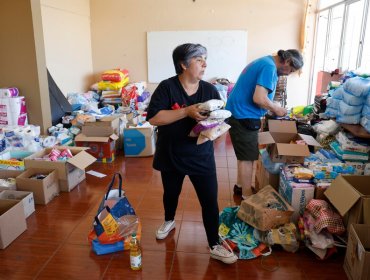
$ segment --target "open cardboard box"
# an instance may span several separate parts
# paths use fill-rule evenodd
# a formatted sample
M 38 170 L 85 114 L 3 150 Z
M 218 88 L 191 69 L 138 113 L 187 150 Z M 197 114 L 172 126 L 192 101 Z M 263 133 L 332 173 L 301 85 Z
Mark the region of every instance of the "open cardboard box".
M 46 148 L 29 156 L 24 159 L 25 163 L 26 169 L 31 168 L 35 168 L 50 169 L 57 170 L 59 181 L 60 190 L 66 192 L 70 191 L 80 182 L 85 179 L 85 168 L 92 164 L 97 159 L 85 151 L 88 148 L 81 147 L 55 146 L 54 148 L 61 150 L 68 149 L 70 150 L 73 156 L 66 161 L 51 161 L 41 159 L 46 155 L 47 155 L 51 152 L 52 148 Z
M 348 279 L 353 280 L 366 280 L 370 279 L 370 225 L 356 224 L 352 224 L 349 229 L 349 234 L 344 265 L 344 269 L 347 275 Z
M 24 232 L 27 228 L 23 205 L 22 201 L 14 200 L 4 200 L 0 199 L 0 249 L 4 249 L 16 239 L 20 235 Z
M 34 196 L 34 200 L 36 204 L 41 204 L 46 205 L 57 196 L 59 195 L 60 190 L 57 171 L 55 170 L 35 168 L 29 168 L 21 174 L 16 178 L 17 186 L 18 190 L 28 191 L 32 192 Z M 40 179 L 30 178 L 38 174 L 42 174 L 46 176 L 44 179 Z
M 121 117 L 121 115 L 117 116 L 110 116 L 104 117 L 99 120 L 95 122 L 86 122 L 82 127 L 81 131 L 85 136 L 89 136 L 96 137 L 94 136 L 104 137 L 108 137 L 113 134 L 119 134 L 119 128 Z
M 24 191 L 10 190 L 0 191 L 0 199 L 15 200 L 21 200 L 23 204 L 25 216 L 27 219 L 35 210 L 35 205 L 33 193 L 34 192 Z
M 115 134 L 107 136 L 87 136 L 81 133 L 75 137 L 76 146 L 85 147 L 90 148 L 86 151 L 93 156 L 99 161 L 105 163 L 113 162 L 115 158 L 116 148 L 116 142 L 119 137 Z
M 370 224 L 370 176 L 352 175 L 339 175 L 331 184 L 329 188 L 323 193 L 344 218 L 344 221 L 348 229 L 351 223 L 358 224 Z
M 297 133 L 297 130 L 295 121 L 277 120 L 268 120 L 269 131 L 263 132 L 258 133 L 258 141 L 260 145 L 268 145 L 267 149 L 273 162 L 290 163 L 304 163 L 304 157 L 310 156 L 309 146 L 322 146 L 311 136 Z M 307 145 L 296 144 L 290 143 L 297 140 L 304 140 Z

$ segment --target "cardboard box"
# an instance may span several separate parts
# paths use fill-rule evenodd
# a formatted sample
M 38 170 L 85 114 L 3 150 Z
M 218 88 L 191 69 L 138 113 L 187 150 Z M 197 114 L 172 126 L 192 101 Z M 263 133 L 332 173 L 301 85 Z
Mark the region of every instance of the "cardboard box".
M 353 280 L 370 280 L 370 225 L 356 224 L 352 224 L 349 229 L 349 234 L 344 265 L 344 269 L 347 275 L 348 279 Z
M 19 191 L 11 190 L 8 190 L 0 192 L 0 199 L 14 200 L 18 200 L 22 201 L 24 209 L 25 216 L 26 218 L 30 216 L 35 210 L 35 204 L 33 194 L 33 192 Z
M 0 183 L 0 191 L 3 190 L 16 190 L 16 187 L 15 178 L 23 172 L 24 171 L 18 170 L 14 170 L 0 169 L 0 179 L 14 179 L 11 181 L 15 181 L 13 183 L 9 182 L 6 183 L 6 185 Z
M 107 116 L 95 122 L 87 122 L 82 126 L 81 133 L 85 135 L 85 136 L 89 136 L 96 137 L 94 136 L 104 137 L 108 137 L 113 134 L 119 135 L 120 116 Z
M 23 205 L 21 201 L 13 200 L 0 200 L 0 250 L 5 248 L 27 229 L 27 225 L 26 223 Z
M 298 221 L 299 217 L 303 215 L 306 206 L 310 200 L 314 198 L 315 188 L 314 186 L 310 187 L 302 187 L 296 188 L 291 185 L 291 182 L 286 179 L 283 170 L 280 175 L 279 186 L 279 194 L 293 207 L 294 211 L 291 217 L 291 221 L 295 223 Z
M 260 230 L 264 231 L 272 229 L 284 224 L 290 222 L 290 218 L 294 211 L 294 209 L 270 186 L 266 186 L 257 193 L 248 197 L 242 201 L 239 209 L 237 213 L 237 217 L 254 227 Z
M 85 168 L 97 160 L 87 152 L 85 147 L 73 147 L 57 146 L 53 148 L 56 148 L 62 150 L 66 149 L 70 150 L 73 156 L 66 161 L 55 161 L 41 160 L 44 156 L 49 154 L 52 148 L 47 148 L 35 153 L 28 157 L 24 159 L 26 169 L 31 168 L 38 168 L 56 170 L 58 175 L 59 181 L 60 190 L 66 192 L 70 191 L 79 183 L 85 179 Z
M 118 140 L 118 136 L 114 134 L 107 137 L 102 137 L 94 136 L 96 137 L 88 136 L 80 134 L 75 137 L 75 142 L 76 146 L 85 147 L 90 148 L 86 151 L 97 159 L 97 161 L 105 163 L 113 162 L 115 158 L 116 148 L 116 140 Z
M 262 162 L 260 157 L 256 164 L 255 184 L 255 188 L 258 190 L 268 185 L 272 186 L 275 190 L 278 190 L 279 182 L 279 174 L 273 174 L 268 172 L 265 168 Z
M 153 126 L 148 127 L 129 127 L 124 129 L 123 135 L 124 149 L 124 153 L 126 157 L 139 157 L 150 156 L 154 154 L 155 150 L 155 131 Z
M 349 228 L 350 224 L 370 224 L 370 176 L 352 175 L 339 175 L 332 183 L 330 187 L 326 190 L 324 194 L 333 205 L 344 218 L 345 225 Z
M 258 133 L 258 141 L 260 145 L 268 145 L 267 149 L 273 162 L 290 163 L 303 163 L 305 157 L 310 155 L 309 146 L 316 146 L 320 147 L 320 144 L 311 136 L 297 133 L 296 123 L 294 121 L 274 120 L 268 120 L 269 131 L 263 132 Z M 290 143 L 297 140 L 304 140 L 307 145 L 295 144 Z
M 44 169 L 34 168 L 30 168 L 21 174 L 16 178 L 17 188 L 19 190 L 28 191 L 32 192 L 34 196 L 34 200 L 36 204 L 41 204 L 46 205 L 57 196 L 59 195 L 60 190 L 57 172 L 56 170 Z M 48 175 L 43 179 L 35 179 L 30 177 L 39 174 Z
M 24 170 L 25 168 L 23 159 L 33 154 L 33 152 L 29 151 L 17 150 L 14 150 L 10 151 L 5 151 L 0 154 L 0 169 L 20 170 Z

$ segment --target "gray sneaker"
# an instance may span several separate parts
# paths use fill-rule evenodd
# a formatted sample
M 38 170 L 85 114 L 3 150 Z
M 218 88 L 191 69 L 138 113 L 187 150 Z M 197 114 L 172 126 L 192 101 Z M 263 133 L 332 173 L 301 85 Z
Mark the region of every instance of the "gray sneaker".
M 156 232 L 156 239 L 165 239 L 167 237 L 171 230 L 173 230 L 175 227 L 175 221 L 173 220 L 169 221 L 166 221 L 160 226 Z
M 220 245 L 214 245 L 210 251 L 210 256 L 215 259 L 219 260 L 226 264 L 231 264 L 236 262 L 238 258 L 232 251 L 227 250 L 224 246 Z

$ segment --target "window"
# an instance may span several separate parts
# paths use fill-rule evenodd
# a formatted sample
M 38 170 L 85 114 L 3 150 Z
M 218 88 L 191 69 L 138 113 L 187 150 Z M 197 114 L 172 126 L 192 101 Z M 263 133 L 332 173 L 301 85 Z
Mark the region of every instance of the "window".
M 319 4 L 319 9 L 322 10 L 326 8 L 334 5 L 338 3 L 344 1 L 342 0 L 321 0 Z
M 312 90 L 310 98 L 312 104 L 314 95 L 316 89 L 317 75 L 319 71 L 331 72 L 338 68 L 343 71 L 359 69 L 360 65 L 362 70 L 368 73 L 370 72 L 370 21 L 368 13 L 370 0 L 321 0 L 319 5 L 320 9 L 317 15 L 317 25 L 315 43 L 315 49 L 313 71 L 311 87 Z
M 361 69 L 366 70 L 370 69 L 370 21 L 369 16 L 368 16 L 365 30 L 364 35 L 362 51 L 362 55 L 360 59 L 360 65 L 359 65 Z
M 329 12 L 329 16 L 330 20 L 329 19 L 328 33 L 326 45 L 327 46 L 326 53 L 324 59 L 324 68 L 323 70 L 327 71 L 331 71 L 335 70 L 338 66 L 339 57 L 341 40 L 342 28 L 343 22 L 344 8 L 344 4 L 332 8 Z
M 360 45 L 360 40 L 363 10 L 365 1 L 361 0 L 348 5 L 347 17 L 346 22 L 345 29 L 343 34 L 344 36 L 342 44 L 343 50 L 341 58 L 342 60 L 340 64 L 342 70 L 353 70 L 358 68 L 357 61 Z

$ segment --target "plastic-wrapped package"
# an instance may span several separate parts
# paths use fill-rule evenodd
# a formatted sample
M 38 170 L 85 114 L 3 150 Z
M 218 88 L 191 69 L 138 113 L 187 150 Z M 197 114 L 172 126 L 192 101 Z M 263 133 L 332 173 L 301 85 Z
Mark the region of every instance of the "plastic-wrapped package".
M 213 111 L 209 114 L 209 118 L 212 119 L 226 119 L 230 117 L 231 117 L 231 112 L 227 110 L 222 109 Z
M 351 115 L 360 114 L 362 110 L 363 106 L 363 104 L 356 106 L 350 105 L 345 102 L 342 99 L 339 104 L 339 113 L 342 114 L 347 115 Z
M 273 163 L 266 149 L 264 149 L 260 151 L 263 165 L 268 172 L 272 174 L 278 174 L 280 173 L 280 169 L 282 168 L 284 164 L 282 163 Z
M 370 132 L 370 119 L 366 117 L 362 117 L 360 123 L 365 129 L 369 134 Z
M 364 97 L 366 98 L 370 92 L 370 78 L 355 77 L 348 79 L 343 85 L 344 89 L 348 92 L 355 96 L 360 97 Z
M 224 105 L 224 101 L 217 99 L 212 99 L 200 104 L 199 107 L 200 109 L 211 112 L 222 108 Z
M 324 114 L 327 118 L 336 118 L 336 117 L 338 114 L 338 109 L 336 108 L 328 107 L 327 106 L 325 111 Z
M 363 97 L 357 97 L 349 93 L 345 93 L 344 95 L 343 93 L 343 100 L 346 104 L 350 105 L 355 106 L 363 105 L 365 102 L 365 98 Z
M 370 121 L 370 105 L 364 105 L 362 112 L 362 116 L 368 118 Z
M 328 120 L 326 121 L 322 121 L 314 125 L 313 128 L 317 133 L 325 133 L 331 135 L 335 134 L 339 129 L 340 128 L 338 124 L 334 121 L 332 120 Z
M 223 121 L 215 120 L 210 120 L 206 119 L 208 120 L 201 121 L 196 124 L 193 128 L 189 135 L 191 137 L 197 137 L 202 131 L 218 126 L 216 125 L 220 125 Z
M 337 115 L 336 120 L 339 123 L 354 124 L 358 124 L 360 123 L 361 115 L 359 112 L 358 114 L 352 115 Z
M 370 149 L 370 146 L 365 144 L 361 144 L 354 141 L 350 139 L 352 135 L 341 131 L 335 135 L 336 138 L 343 150 L 348 150 L 352 151 L 368 153 Z
M 197 143 L 198 145 L 201 144 L 205 143 L 207 141 L 212 141 L 214 140 L 229 130 L 231 126 L 225 123 L 222 123 L 222 124 L 212 128 L 202 131 L 198 137 Z
M 339 106 L 340 101 L 341 101 L 340 99 L 336 99 L 332 97 L 328 97 L 326 100 L 326 103 L 327 107 L 336 108 L 340 107 Z
M 343 87 L 340 87 L 332 91 L 331 92 L 331 97 L 338 100 L 342 100 L 343 99 L 343 95 L 344 91 Z
M 228 86 L 217 83 L 215 84 L 214 85 L 219 93 L 220 96 L 222 100 L 226 103 L 227 100 Z
M 115 70 L 110 70 L 104 71 L 101 75 L 102 80 L 105 81 L 116 82 L 120 82 L 127 77 L 128 77 L 128 70 L 124 69 L 113 69 Z

